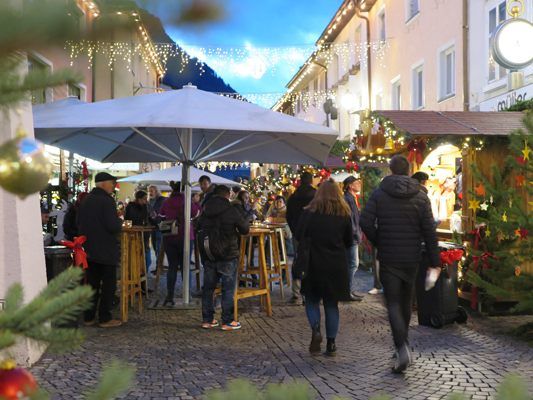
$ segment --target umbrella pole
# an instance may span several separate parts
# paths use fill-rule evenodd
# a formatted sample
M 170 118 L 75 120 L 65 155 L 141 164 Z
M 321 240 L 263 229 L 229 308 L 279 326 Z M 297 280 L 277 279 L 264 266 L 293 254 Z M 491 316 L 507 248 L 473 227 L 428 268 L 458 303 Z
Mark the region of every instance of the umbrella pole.
M 183 163 L 182 172 L 182 187 L 184 187 L 184 207 L 184 240 L 183 263 L 183 304 L 187 306 L 190 302 L 189 294 L 190 278 L 190 248 L 191 238 L 190 234 L 191 220 L 191 196 L 190 173 L 190 162 L 192 155 L 192 129 L 186 129 L 186 137 L 184 141 L 185 162 Z

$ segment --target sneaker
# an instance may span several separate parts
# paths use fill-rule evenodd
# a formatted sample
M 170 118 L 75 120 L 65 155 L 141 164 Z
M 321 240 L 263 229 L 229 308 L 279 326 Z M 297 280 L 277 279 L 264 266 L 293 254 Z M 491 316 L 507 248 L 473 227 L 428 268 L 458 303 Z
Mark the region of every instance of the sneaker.
M 219 322 L 215 319 L 214 319 L 210 322 L 203 322 L 201 326 L 203 330 L 204 329 L 211 329 L 219 326 Z
M 232 322 L 228 324 L 223 324 L 221 328 L 224 331 L 228 331 L 237 330 L 241 329 L 241 325 L 239 322 L 235 321 Z
M 122 321 L 114 319 L 108 321 L 100 323 L 99 326 L 99 327 L 104 328 L 109 328 L 118 327 L 122 325 Z
M 93 320 L 84 321 L 84 325 L 87 326 L 94 326 L 96 324 L 96 320 L 95 319 L 91 319 Z
M 375 295 L 382 293 L 382 290 L 380 289 L 374 288 L 370 290 L 369 289 L 368 294 Z

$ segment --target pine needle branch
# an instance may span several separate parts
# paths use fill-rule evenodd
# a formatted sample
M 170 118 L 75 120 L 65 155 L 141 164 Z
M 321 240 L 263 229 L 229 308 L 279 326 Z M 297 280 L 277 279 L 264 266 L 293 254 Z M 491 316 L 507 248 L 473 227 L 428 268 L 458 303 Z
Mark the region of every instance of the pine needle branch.
M 132 384 L 134 378 L 135 372 L 134 368 L 122 362 L 115 361 L 104 368 L 101 377 L 100 382 L 95 390 L 87 394 L 86 400 L 103 400 L 112 399 L 118 396 L 128 389 Z

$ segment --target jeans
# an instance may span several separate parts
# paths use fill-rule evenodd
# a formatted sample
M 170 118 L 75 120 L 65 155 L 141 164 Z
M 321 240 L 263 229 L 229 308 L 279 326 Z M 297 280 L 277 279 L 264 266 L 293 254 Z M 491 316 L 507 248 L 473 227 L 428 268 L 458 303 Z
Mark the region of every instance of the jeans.
M 347 254 L 349 281 L 350 293 L 354 292 L 356 288 L 355 279 L 355 274 L 358 268 L 359 264 L 359 256 L 358 245 L 357 243 L 346 249 Z
M 202 293 L 202 314 L 203 322 L 210 322 L 213 320 L 215 311 L 215 301 L 214 292 L 220 279 L 221 283 L 222 294 L 221 298 L 222 316 L 222 324 L 230 324 L 234 319 L 234 297 L 236 288 L 237 270 L 237 259 L 226 261 L 213 261 L 204 260 L 203 292 Z
M 87 281 L 94 291 L 91 308 L 85 312 L 84 317 L 85 321 L 91 321 L 95 319 L 97 310 L 98 309 L 99 322 L 102 323 L 107 322 L 112 319 L 111 311 L 113 304 L 113 300 L 116 289 L 116 271 L 117 267 L 114 265 L 107 265 L 89 261 L 89 265 L 86 271 Z
M 156 260 L 157 260 L 159 256 L 162 239 L 162 235 L 160 231 L 156 230 L 157 231 L 151 232 L 151 241 L 152 247 L 154 250 L 156 256 Z
M 417 270 L 416 266 L 409 268 L 402 268 L 402 273 L 404 279 L 401 278 L 385 265 L 381 264 L 380 269 L 380 275 L 385 297 L 389 320 L 392 332 L 394 343 L 397 349 L 404 345 L 407 341 L 408 337 L 408 330 L 411 317 L 413 289 Z
M 302 298 L 301 291 L 301 277 L 297 276 L 294 272 L 294 269 L 291 269 L 291 277 L 292 275 L 291 287 L 292 295 L 293 299 L 298 299 L 298 300 Z M 292 242 L 294 253 L 294 255 L 296 255 L 298 244 L 297 240 L 296 240 L 293 235 Z
M 174 295 L 175 287 L 177 279 L 177 271 L 182 267 L 183 261 L 183 241 L 173 242 L 175 241 L 165 241 L 165 252 L 168 260 L 167 285 L 167 299 L 173 299 Z
M 323 299 L 323 304 L 325 316 L 326 336 L 329 339 L 335 339 L 337 335 L 339 327 L 339 316 L 338 301 Z M 311 328 L 320 327 L 321 314 L 320 313 L 320 297 L 308 295 L 307 294 L 305 306 L 307 317 Z

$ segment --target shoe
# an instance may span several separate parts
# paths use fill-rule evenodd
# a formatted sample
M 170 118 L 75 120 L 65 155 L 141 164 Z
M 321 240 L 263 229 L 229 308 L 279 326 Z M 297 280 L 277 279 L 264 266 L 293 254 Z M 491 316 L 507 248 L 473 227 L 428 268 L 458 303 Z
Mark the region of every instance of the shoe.
M 223 324 L 221 328 L 224 331 L 229 331 L 238 330 L 242 327 L 240 323 L 236 321 L 234 321 L 228 324 Z
M 410 352 L 406 344 L 402 345 L 397 351 L 397 358 L 396 356 L 395 361 L 394 365 L 392 369 L 393 372 L 398 374 L 404 372 L 407 368 L 409 366 L 411 357 Z
M 163 306 L 174 306 L 175 304 L 175 302 L 173 298 L 169 298 L 167 297 L 164 301 Z
M 99 327 L 104 328 L 109 328 L 118 327 L 122 325 L 122 321 L 114 319 L 107 321 L 99 324 Z
M 350 293 L 350 301 L 355 302 L 361 302 L 363 299 L 363 297 L 356 295 L 352 293 L 351 295 Z
M 210 329 L 215 328 L 219 326 L 219 322 L 215 319 L 214 319 L 210 322 L 203 322 L 201 326 L 203 330 L 204 329 Z
M 84 325 L 87 326 L 94 326 L 96 324 L 96 320 L 95 319 L 91 319 L 93 320 L 84 321 Z
M 312 354 L 316 354 L 321 352 L 321 346 L 322 338 L 319 325 L 318 327 L 317 325 L 316 327 L 312 329 L 312 337 L 311 342 L 309 346 L 309 352 Z
M 325 355 L 328 356 L 332 357 L 336 355 L 336 350 L 337 352 L 335 341 L 335 339 L 328 338 L 327 341 L 327 345 Z
M 374 288 L 370 290 L 369 289 L 368 294 L 375 295 L 379 294 L 383 292 L 382 289 L 380 289 Z
M 297 305 L 303 305 L 303 300 L 301 298 L 297 297 L 292 297 L 289 302 L 290 304 Z

